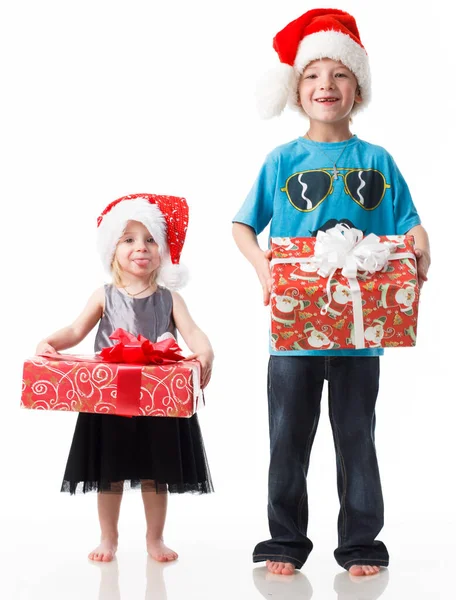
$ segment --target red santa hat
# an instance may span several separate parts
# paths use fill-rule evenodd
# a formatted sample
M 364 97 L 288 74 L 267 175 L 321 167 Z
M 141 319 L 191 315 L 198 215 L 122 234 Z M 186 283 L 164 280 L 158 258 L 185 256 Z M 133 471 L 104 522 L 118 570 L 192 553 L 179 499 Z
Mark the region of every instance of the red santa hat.
M 363 102 L 354 104 L 353 112 L 367 105 L 371 97 L 371 81 L 368 57 L 362 44 L 355 19 L 349 13 L 336 9 L 315 9 L 309 11 L 290 23 L 274 37 L 273 46 L 279 57 L 281 64 L 272 72 L 268 73 L 260 83 L 257 90 L 257 103 L 260 114 L 264 119 L 279 115 L 287 104 L 304 112 L 298 103 L 297 90 L 300 75 L 308 64 L 315 60 L 327 58 L 342 62 L 356 76 Z
M 105 269 L 110 273 L 117 244 L 124 231 L 128 221 L 137 221 L 143 224 L 154 238 L 159 248 L 161 259 L 160 268 L 157 282 L 172 290 L 182 287 L 188 282 L 188 269 L 179 263 L 188 225 L 188 205 L 184 198 L 170 196 L 147 194 L 136 194 L 122 197 L 114 201 L 107 206 L 98 218 L 98 225 L 97 246 Z

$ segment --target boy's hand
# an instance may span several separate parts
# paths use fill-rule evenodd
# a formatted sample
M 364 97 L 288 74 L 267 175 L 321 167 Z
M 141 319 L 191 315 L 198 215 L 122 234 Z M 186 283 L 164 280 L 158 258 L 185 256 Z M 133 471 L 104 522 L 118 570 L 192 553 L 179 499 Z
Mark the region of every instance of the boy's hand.
M 37 355 L 46 354 L 57 354 L 57 352 L 53 346 L 46 342 L 40 342 L 37 347 L 36 350 L 35 354 Z
M 272 250 L 267 250 L 262 252 L 258 259 L 254 265 L 263 290 L 263 302 L 266 307 L 270 301 L 270 296 L 272 289 L 273 279 L 271 273 L 270 263 L 272 256 Z
M 214 355 L 211 351 L 210 353 L 196 353 L 189 356 L 184 360 L 198 360 L 201 365 L 201 380 L 200 385 L 203 390 L 208 384 L 211 378 L 212 370 L 212 364 L 214 359 Z
M 421 289 L 424 283 L 424 282 L 428 280 L 427 274 L 430 266 L 431 261 L 430 259 L 430 255 L 428 251 L 419 249 L 420 248 L 415 248 L 415 253 L 417 260 L 418 277 L 419 287 Z

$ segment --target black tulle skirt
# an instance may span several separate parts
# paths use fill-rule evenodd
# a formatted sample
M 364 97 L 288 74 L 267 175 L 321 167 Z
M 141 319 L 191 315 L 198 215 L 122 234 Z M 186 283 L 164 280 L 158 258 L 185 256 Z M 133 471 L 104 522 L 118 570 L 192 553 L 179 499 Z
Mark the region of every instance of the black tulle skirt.
M 61 491 L 70 493 L 94 491 L 105 492 L 117 492 L 132 488 L 140 488 L 157 492 L 182 493 L 186 492 L 207 493 L 213 491 L 212 483 L 197 415 L 187 418 L 159 417 L 125 417 L 84 413 L 80 413 L 77 422 L 64 476 Z

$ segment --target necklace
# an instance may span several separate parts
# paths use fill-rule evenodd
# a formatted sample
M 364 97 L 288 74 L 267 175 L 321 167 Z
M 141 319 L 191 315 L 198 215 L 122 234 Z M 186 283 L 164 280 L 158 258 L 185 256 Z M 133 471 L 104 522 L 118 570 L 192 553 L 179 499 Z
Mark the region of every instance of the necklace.
M 129 286 L 124 286 L 123 288 L 127 294 L 127 295 L 131 297 L 135 297 L 141 294 L 147 290 L 150 286 L 150 284 L 148 284 L 148 286 L 142 290 L 138 292 L 133 294 L 134 293 L 127 292 L 129 291 L 125 288 Z
M 353 135 L 346 141 L 346 142 L 342 149 L 342 150 L 335 161 L 321 148 L 317 146 L 316 146 L 318 150 L 324 154 L 332 163 L 333 161 L 332 176 L 333 180 L 337 180 L 340 173 L 339 172 L 337 168 L 337 163 L 341 157 L 345 150 L 350 140 L 352 139 Z M 307 132 L 306 137 L 315 144 L 316 142 L 310 137 L 309 132 Z

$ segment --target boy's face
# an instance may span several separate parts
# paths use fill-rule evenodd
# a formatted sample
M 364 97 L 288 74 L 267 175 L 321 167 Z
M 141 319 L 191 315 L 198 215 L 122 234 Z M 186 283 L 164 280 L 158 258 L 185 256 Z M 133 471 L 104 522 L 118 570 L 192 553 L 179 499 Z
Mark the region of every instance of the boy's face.
M 348 122 L 354 103 L 361 103 L 362 99 L 360 94 L 356 77 L 343 63 L 327 58 L 311 62 L 307 65 L 300 79 L 298 86 L 298 100 L 303 109 L 310 119 L 325 123 L 337 123 L 345 119 Z

